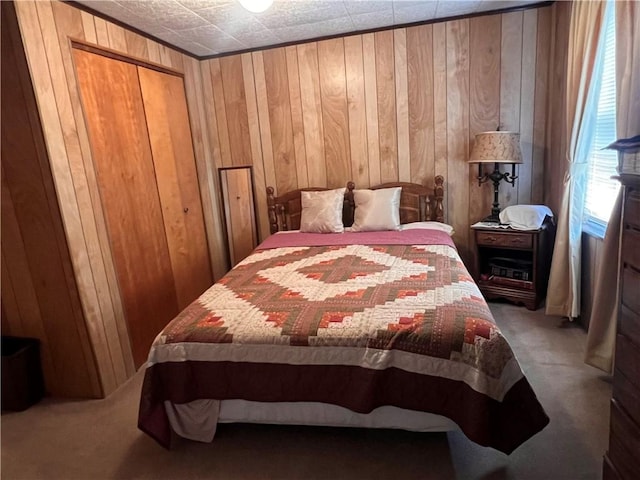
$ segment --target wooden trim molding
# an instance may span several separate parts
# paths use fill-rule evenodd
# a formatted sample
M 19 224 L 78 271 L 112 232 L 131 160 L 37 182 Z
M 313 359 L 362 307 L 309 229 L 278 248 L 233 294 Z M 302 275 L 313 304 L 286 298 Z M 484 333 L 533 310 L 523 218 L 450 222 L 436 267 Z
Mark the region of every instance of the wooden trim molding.
M 178 76 L 184 78 L 184 73 L 176 69 L 170 68 L 164 65 L 154 63 L 138 57 L 129 55 L 125 55 L 115 50 L 108 48 L 92 44 L 85 41 L 73 38 L 69 38 L 72 48 L 85 51 L 110 58 L 116 60 L 121 61 L 146 68 L 163 73 Z

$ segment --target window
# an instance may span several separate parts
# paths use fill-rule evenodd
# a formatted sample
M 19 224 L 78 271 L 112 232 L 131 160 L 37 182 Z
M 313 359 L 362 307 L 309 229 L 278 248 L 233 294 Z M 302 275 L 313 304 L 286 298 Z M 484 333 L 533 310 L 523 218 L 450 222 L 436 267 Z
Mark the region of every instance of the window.
M 584 216 L 585 224 L 585 231 L 602 238 L 604 234 L 619 188 L 619 183 L 610 177 L 617 174 L 617 152 L 606 148 L 610 144 L 616 140 L 616 92 L 615 69 L 615 19 L 613 2 L 608 2 L 605 18 L 604 41 L 605 46 L 601 85 L 597 103 L 597 110 L 595 122 L 595 134 L 591 148 L 589 163 Z

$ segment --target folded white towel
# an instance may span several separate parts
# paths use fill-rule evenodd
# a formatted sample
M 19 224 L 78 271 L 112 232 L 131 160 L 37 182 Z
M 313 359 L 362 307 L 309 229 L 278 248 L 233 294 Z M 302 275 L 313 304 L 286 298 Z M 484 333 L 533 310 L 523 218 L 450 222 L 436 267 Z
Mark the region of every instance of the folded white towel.
M 546 216 L 553 217 L 553 214 L 549 207 L 542 205 L 516 205 L 509 206 L 500 212 L 499 217 L 500 223 L 507 224 L 512 228 L 522 230 L 536 230 L 541 228 Z

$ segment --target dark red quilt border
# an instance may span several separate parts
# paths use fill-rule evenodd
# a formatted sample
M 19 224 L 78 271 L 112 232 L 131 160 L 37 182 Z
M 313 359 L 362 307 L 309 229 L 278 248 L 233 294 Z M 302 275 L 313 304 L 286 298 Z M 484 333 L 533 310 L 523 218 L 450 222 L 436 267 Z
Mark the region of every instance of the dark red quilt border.
M 160 363 L 149 367 L 145 373 L 139 410 L 138 427 L 166 448 L 170 448 L 171 430 L 162 402 L 184 403 L 199 399 L 241 399 L 264 402 L 322 402 L 338 405 L 360 413 L 368 413 L 379 406 L 388 405 L 442 415 L 455 421 L 469 439 L 483 446 L 492 447 L 508 454 L 549 424 L 549 419 L 526 379 L 520 379 L 500 402 L 476 391 L 463 382 L 440 377 L 421 375 L 394 368 L 375 370 L 352 366 L 332 365 L 299 365 L 231 362 L 205 362 L 189 361 Z

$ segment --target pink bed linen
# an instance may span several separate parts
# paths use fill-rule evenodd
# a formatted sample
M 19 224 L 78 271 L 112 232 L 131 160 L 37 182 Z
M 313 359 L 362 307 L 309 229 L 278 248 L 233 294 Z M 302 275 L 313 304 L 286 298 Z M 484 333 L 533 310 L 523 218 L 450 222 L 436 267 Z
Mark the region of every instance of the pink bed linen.
M 256 250 L 263 250 L 275 248 L 305 246 L 333 246 L 356 245 L 447 245 L 455 248 L 455 244 L 448 234 L 441 231 L 429 229 L 410 229 L 412 230 L 390 231 L 360 232 L 328 233 L 330 234 L 316 233 L 288 232 L 280 232 L 269 237 L 256 248 Z

